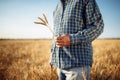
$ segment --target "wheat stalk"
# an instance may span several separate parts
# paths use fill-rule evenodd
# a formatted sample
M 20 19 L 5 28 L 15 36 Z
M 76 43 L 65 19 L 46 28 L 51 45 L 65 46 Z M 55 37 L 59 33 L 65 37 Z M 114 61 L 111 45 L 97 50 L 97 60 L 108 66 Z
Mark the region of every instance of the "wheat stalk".
M 37 22 L 33 22 L 36 24 L 40 24 L 46 26 L 52 33 L 54 37 L 54 32 L 51 28 L 51 25 L 50 27 L 47 19 L 45 15 L 46 14 L 43 14 L 43 18 L 39 17 L 37 18 L 41 21 Z
M 82 69 L 82 72 L 81 72 L 83 80 L 86 80 L 86 76 L 84 71 Z

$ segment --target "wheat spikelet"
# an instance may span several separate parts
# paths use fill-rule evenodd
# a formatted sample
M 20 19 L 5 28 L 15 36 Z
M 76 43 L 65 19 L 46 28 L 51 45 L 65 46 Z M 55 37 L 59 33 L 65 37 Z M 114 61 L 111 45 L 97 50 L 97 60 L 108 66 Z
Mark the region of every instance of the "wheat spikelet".
M 36 24 L 47 25 L 45 23 L 41 22 L 33 22 Z
M 47 24 L 48 24 L 48 21 L 44 13 L 43 12 L 44 19 Z
M 36 24 L 40 24 L 46 26 L 48 26 L 48 22 L 46 17 L 44 13 L 43 15 L 43 18 L 39 17 L 37 18 L 41 21 L 39 22 L 33 22 Z
M 43 19 L 39 17 L 38 18 L 41 22 L 46 23 L 44 19 L 43 17 Z

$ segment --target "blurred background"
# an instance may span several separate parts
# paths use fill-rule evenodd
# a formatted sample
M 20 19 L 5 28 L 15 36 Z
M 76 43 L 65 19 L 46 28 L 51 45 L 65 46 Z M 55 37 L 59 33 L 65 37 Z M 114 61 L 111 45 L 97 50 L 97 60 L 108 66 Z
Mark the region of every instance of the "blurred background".
M 42 17 L 43 12 L 45 14 L 48 20 L 50 25 L 53 26 L 53 12 L 55 8 L 59 1 L 60 0 L 0 0 L 0 80 L 57 80 L 58 78 L 56 73 L 56 69 L 51 69 L 50 64 L 49 66 L 50 51 L 52 44 L 51 40 L 52 36 L 51 32 L 44 26 L 34 24 L 35 21 L 38 21 L 38 16 Z M 97 40 L 93 41 L 93 64 L 91 70 L 90 76 L 90 80 L 120 80 L 120 44 L 120 8 L 120 0 L 96 0 L 102 13 L 105 25 L 104 31 L 102 35 Z

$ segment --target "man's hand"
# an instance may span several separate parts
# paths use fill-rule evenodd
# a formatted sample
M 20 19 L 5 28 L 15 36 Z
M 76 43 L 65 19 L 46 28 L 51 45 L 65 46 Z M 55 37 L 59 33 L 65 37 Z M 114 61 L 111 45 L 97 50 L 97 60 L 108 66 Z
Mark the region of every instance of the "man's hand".
M 70 44 L 70 36 L 65 34 L 64 35 L 56 37 L 55 38 L 57 48 L 58 47 L 62 47 L 71 45 Z

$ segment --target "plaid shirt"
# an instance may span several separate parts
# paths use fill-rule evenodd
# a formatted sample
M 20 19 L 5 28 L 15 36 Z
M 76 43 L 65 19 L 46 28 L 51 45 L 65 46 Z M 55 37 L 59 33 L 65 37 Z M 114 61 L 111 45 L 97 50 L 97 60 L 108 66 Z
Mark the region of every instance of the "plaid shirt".
M 53 14 L 54 16 L 54 26 L 55 36 L 59 36 L 63 34 L 69 34 L 70 36 L 70 46 L 68 46 L 60 48 L 56 47 L 54 39 L 53 41 L 50 62 L 54 67 L 56 67 L 64 69 L 76 67 L 91 66 L 92 66 L 93 58 L 92 58 L 93 56 L 92 41 L 96 39 L 103 31 L 104 25 L 102 18 L 102 16 L 99 9 L 97 4 L 95 0 L 66 0 L 66 2 L 64 3 L 60 2 L 57 6 Z

